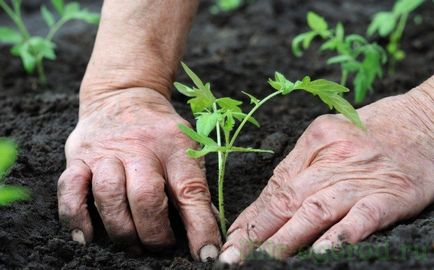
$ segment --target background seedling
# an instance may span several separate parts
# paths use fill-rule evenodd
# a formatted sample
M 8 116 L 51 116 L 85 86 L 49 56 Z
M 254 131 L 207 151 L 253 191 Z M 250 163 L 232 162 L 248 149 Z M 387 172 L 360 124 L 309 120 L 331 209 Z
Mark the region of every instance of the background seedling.
M 388 44 L 386 48 L 390 56 L 390 71 L 393 72 L 396 62 L 405 59 L 405 52 L 400 49 L 400 42 L 407 23 L 409 14 L 423 4 L 425 0 L 397 0 L 392 10 L 390 11 L 386 11 L 375 14 L 373 19 L 367 30 L 367 34 L 370 36 L 377 34 L 382 37 L 387 37 L 389 40 Z
M 386 54 L 381 46 L 375 43 L 369 43 L 364 37 L 354 34 L 345 35 L 343 24 L 338 23 L 334 29 L 329 28 L 328 23 L 320 16 L 313 12 L 308 12 L 307 17 L 307 22 L 311 30 L 295 37 L 292 42 L 292 51 L 297 57 L 302 57 L 302 49 L 307 50 L 310 46 L 312 41 L 317 37 L 321 38 L 324 42 L 320 48 L 320 51 L 332 51 L 337 54 L 327 60 L 327 64 L 340 64 L 341 70 L 341 84 L 345 86 L 350 75 L 354 75 L 353 86 L 355 93 L 354 99 L 356 103 L 361 103 L 365 99 L 367 92 L 373 89 L 373 85 L 376 79 L 383 76 L 383 65 L 387 59 Z
M 14 163 L 16 159 L 17 154 L 16 145 L 9 140 L 0 138 L 0 206 L 4 206 L 19 200 L 25 200 L 29 198 L 29 194 L 28 190 L 22 187 L 6 185 L 4 183 L 4 178 L 7 173 L 9 169 Z
M 179 125 L 180 130 L 189 137 L 200 144 L 200 149 L 187 149 L 187 155 L 193 158 L 200 158 L 210 153 L 217 153 L 218 157 L 218 201 L 221 229 L 225 237 L 226 235 L 226 226 L 224 206 L 224 196 L 223 187 L 226 163 L 229 154 L 233 152 L 247 152 L 272 153 L 272 151 L 247 147 L 236 146 L 235 143 L 243 128 L 249 122 L 259 128 L 259 122 L 252 116 L 256 111 L 269 100 L 278 95 L 287 95 L 292 92 L 298 90 L 302 90 L 320 98 L 330 109 L 334 108 L 352 122 L 359 128 L 363 128 L 362 123 L 357 113 L 350 103 L 343 98 L 341 94 L 349 91 L 347 88 L 334 82 L 321 79 L 312 81 L 308 76 L 304 77 L 301 81 L 292 82 L 288 80 L 279 72 L 275 72 L 275 78 L 268 81 L 270 85 L 275 91 L 264 98 L 260 99 L 250 94 L 243 92 L 250 98 L 250 102 L 253 106 L 248 113 L 244 113 L 241 108 L 241 101 L 228 97 L 216 98 L 212 92 L 210 83 L 204 83 L 192 70 L 182 63 L 183 68 L 195 85 L 192 87 L 176 82 L 175 87 L 178 91 L 189 98 L 188 102 L 195 117 L 196 121 L 196 130 L 183 125 Z M 209 135 L 214 131 L 215 137 L 213 138 Z
M 73 2 L 65 4 L 63 0 L 50 0 L 56 13 L 55 15 L 44 5 L 41 6 L 41 15 L 49 28 L 48 34 L 44 37 L 40 36 L 32 36 L 29 32 L 23 20 L 21 12 L 21 6 L 22 0 L 11 0 L 11 4 L 7 4 L 5 0 L 0 0 L 0 6 L 15 24 L 16 29 L 8 27 L 0 27 L 0 42 L 12 45 L 11 53 L 15 56 L 20 57 L 25 70 L 29 74 L 33 74 L 36 68 L 40 83 L 46 84 L 46 77 L 43 62 L 45 59 L 52 60 L 56 59 L 55 49 L 56 45 L 53 41 L 53 38 L 60 28 L 67 22 L 71 20 L 82 20 L 89 23 L 96 24 L 99 22 L 99 14 L 80 8 L 79 3 Z
M 216 14 L 220 12 L 226 12 L 234 10 L 238 8 L 242 5 L 244 1 L 242 0 L 216 0 L 216 2 L 212 7 L 211 5 L 210 11 L 211 13 Z

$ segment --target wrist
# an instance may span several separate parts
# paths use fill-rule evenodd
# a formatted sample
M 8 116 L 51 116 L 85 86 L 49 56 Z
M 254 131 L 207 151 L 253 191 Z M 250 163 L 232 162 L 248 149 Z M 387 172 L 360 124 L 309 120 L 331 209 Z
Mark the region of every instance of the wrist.
M 422 132 L 428 132 L 434 139 L 434 75 L 422 84 L 403 95 L 405 105 L 405 109 L 411 114 L 415 122 L 417 121 L 420 127 Z
M 148 110 L 155 112 L 166 113 L 174 113 L 175 111 L 172 105 L 164 95 L 157 91 L 147 88 L 138 87 L 136 88 L 120 89 L 117 91 L 103 91 L 97 96 L 90 97 L 85 95 L 80 94 L 80 98 L 79 119 L 84 118 L 94 113 L 98 113 L 102 112 L 114 116 L 128 111 L 134 114 L 134 112 Z

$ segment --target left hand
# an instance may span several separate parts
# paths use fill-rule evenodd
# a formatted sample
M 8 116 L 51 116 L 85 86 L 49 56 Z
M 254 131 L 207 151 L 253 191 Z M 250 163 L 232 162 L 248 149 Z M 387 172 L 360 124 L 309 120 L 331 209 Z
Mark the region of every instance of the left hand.
M 409 94 L 384 99 L 359 110 L 360 115 L 367 127 L 367 131 L 361 131 L 340 116 L 325 115 L 315 120 L 301 137 L 293 150 L 278 166 L 259 198 L 245 210 L 241 214 L 229 229 L 227 241 L 219 260 L 226 263 L 239 263 L 254 249 L 265 252 L 276 259 L 284 259 L 309 243 L 314 242 L 312 250 L 317 253 L 323 253 L 327 250 L 340 247 L 343 242 L 354 243 L 362 240 L 374 232 L 392 224 L 397 221 L 416 215 L 434 200 L 434 117 L 434 111 L 430 105 L 431 99 L 419 92 L 421 102 L 417 101 L 412 90 Z

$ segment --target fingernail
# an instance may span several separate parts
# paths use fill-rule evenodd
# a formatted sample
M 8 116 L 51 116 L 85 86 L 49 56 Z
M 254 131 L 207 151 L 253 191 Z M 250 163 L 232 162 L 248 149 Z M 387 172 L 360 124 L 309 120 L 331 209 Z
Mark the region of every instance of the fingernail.
M 332 249 L 332 242 L 329 240 L 324 240 L 312 246 L 312 252 L 316 254 L 325 254 L 327 251 Z
M 239 249 L 233 246 L 231 246 L 222 253 L 219 258 L 219 261 L 223 263 L 230 264 L 237 264 L 240 262 L 241 258 Z
M 207 262 L 208 258 L 212 259 L 213 260 L 217 258 L 219 251 L 217 247 L 213 245 L 209 244 L 210 245 L 206 245 L 201 248 L 199 254 L 200 254 L 200 258 L 202 262 Z
M 82 231 L 78 229 L 74 229 L 74 231 L 73 229 L 71 233 L 72 239 L 72 240 L 77 242 L 83 245 L 87 244 L 86 243 L 84 235 Z

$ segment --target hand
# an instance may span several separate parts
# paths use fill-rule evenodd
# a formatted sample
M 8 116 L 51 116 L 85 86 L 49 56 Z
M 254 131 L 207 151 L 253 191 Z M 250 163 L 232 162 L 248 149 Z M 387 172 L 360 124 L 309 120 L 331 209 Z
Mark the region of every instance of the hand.
M 185 150 L 196 146 L 193 142 L 179 131 L 177 125 L 181 123 L 188 126 L 188 123 L 177 114 L 167 99 L 161 94 L 153 90 L 142 88 L 135 88 L 124 90 L 103 92 L 96 98 L 81 103 L 80 110 L 80 118 L 77 126 L 68 139 L 65 147 L 67 167 L 59 179 L 58 186 L 59 215 L 61 220 L 72 232 L 73 239 L 85 244 L 92 240 L 93 230 L 87 204 L 88 191 L 91 187 L 96 206 L 108 234 L 113 241 L 129 247 L 138 247 L 142 243 L 145 247 L 154 248 L 170 245 L 175 242 L 168 215 L 168 198 L 165 193 L 166 189 L 177 208 L 185 225 L 192 255 L 196 259 L 206 260 L 207 257 L 217 257 L 220 238 L 218 226 L 212 211 L 210 196 L 203 169 L 203 162 L 186 157 Z
M 376 231 L 386 227 L 397 221 L 414 216 L 434 201 L 434 110 L 431 85 L 431 96 L 425 92 L 414 90 L 406 95 L 387 98 L 359 110 L 360 115 L 367 127 L 367 131 L 359 130 L 341 117 L 336 115 L 321 116 L 312 123 L 298 141 L 292 152 L 279 164 L 260 197 L 241 214 L 229 229 L 227 242 L 223 247 L 224 252 L 220 255 L 220 260 L 227 263 L 239 263 L 254 249 L 265 252 L 278 259 L 284 259 L 314 240 L 312 250 L 317 253 L 323 253 L 327 250 L 341 247 L 343 242 L 356 243 Z

